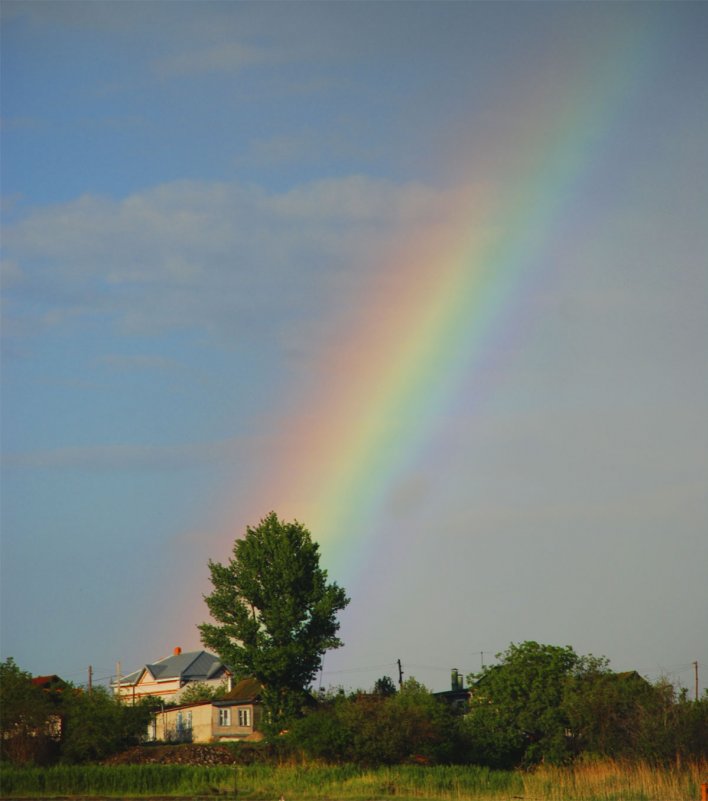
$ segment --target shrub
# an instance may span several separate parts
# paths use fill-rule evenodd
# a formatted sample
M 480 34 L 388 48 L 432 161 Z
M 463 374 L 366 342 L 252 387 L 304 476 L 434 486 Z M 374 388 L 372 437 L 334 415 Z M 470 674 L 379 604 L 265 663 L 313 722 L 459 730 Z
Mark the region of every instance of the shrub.
M 335 762 L 347 761 L 362 765 L 390 765 L 411 761 L 448 763 L 463 758 L 465 750 L 460 720 L 448 707 L 415 681 L 408 681 L 400 693 L 389 695 L 359 693 L 349 698 L 342 697 L 328 702 L 293 724 L 290 740 L 310 757 Z
M 145 735 L 151 714 L 148 705 L 127 706 L 121 703 L 102 688 L 96 688 L 91 694 L 78 692 L 66 696 L 64 701 L 63 724 L 61 742 L 61 756 L 64 761 L 79 762 L 102 759 L 121 749 L 138 743 Z

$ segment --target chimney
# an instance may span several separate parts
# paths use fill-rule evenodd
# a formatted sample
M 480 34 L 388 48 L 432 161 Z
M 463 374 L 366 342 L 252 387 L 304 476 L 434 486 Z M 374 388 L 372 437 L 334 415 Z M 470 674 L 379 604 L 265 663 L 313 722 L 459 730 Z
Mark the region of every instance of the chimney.
M 451 687 L 452 691 L 456 691 L 458 688 L 458 669 L 452 669 L 451 674 Z
M 174 648 L 173 655 L 178 656 L 176 655 L 180 655 L 182 651 L 181 647 L 178 646 Z

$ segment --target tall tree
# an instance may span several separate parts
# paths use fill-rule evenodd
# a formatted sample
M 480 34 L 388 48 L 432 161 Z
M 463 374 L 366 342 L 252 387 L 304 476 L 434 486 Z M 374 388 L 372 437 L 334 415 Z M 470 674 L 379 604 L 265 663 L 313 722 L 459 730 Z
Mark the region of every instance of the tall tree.
M 237 674 L 256 677 L 264 687 L 264 704 L 271 727 L 277 731 L 302 707 L 306 692 L 320 668 L 322 657 L 327 650 L 340 647 L 338 613 L 350 602 L 344 590 L 335 583 L 327 583 L 327 572 L 320 567 L 319 546 L 312 539 L 309 531 L 299 522 L 285 523 L 272 512 L 254 528 L 248 527 L 244 538 L 235 540 L 232 557 L 226 565 L 209 561 L 213 592 L 205 598 L 210 614 L 217 623 L 205 623 L 199 626 L 203 645 L 214 650 Z
M 467 721 L 480 760 L 501 767 L 510 767 L 519 763 L 532 764 L 544 759 L 553 762 L 561 762 L 573 755 L 568 735 L 569 721 L 563 702 L 564 689 L 569 678 L 589 672 L 595 674 L 606 670 L 606 659 L 589 656 L 579 657 L 570 646 L 559 647 L 528 641 L 518 645 L 512 644 L 503 654 L 497 654 L 498 664 L 486 667 L 481 673 L 468 677 L 473 688 L 470 710 Z

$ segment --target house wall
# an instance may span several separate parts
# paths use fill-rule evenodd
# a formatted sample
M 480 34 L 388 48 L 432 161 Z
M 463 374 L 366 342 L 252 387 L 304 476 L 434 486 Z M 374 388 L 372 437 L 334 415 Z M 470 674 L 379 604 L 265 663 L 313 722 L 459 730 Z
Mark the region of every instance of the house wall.
M 122 700 L 129 702 L 148 696 L 154 696 L 170 702 L 177 700 L 181 687 L 179 678 L 175 678 L 158 682 L 148 676 L 141 678 L 136 685 L 127 687 L 121 685 L 119 696 Z
M 148 729 L 148 740 L 167 742 L 188 742 L 203 743 L 217 741 L 262 739 L 261 729 L 262 710 L 260 705 L 244 704 L 217 707 L 207 702 L 165 709 L 157 712 Z M 223 725 L 224 713 L 219 710 L 228 710 L 229 725 Z
M 148 696 L 158 697 L 169 703 L 179 702 L 184 691 L 191 682 L 182 683 L 178 677 L 160 681 L 157 681 L 147 674 L 141 678 L 134 687 L 121 686 L 119 697 L 129 703 Z M 218 688 L 222 686 L 226 677 L 225 671 L 216 678 L 208 680 L 199 680 L 200 683 L 209 687 Z
M 193 704 L 167 709 L 157 712 L 148 730 L 148 739 L 166 742 L 191 742 L 204 743 L 212 741 L 212 704 L 208 703 Z
M 262 739 L 261 728 L 262 709 L 260 705 L 248 704 L 233 705 L 216 707 L 212 707 L 212 729 L 214 739 L 218 741 L 230 740 L 255 739 Z M 223 725 L 220 718 L 220 710 L 228 710 L 230 721 L 228 725 Z M 242 726 L 244 714 L 247 719 L 247 724 Z M 241 721 L 238 713 L 241 712 Z

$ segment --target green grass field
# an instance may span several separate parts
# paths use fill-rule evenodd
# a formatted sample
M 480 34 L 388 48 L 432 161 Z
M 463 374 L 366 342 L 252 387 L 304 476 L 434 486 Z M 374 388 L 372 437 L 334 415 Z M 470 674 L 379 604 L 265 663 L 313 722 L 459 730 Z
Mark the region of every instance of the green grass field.
M 130 798 L 166 796 L 189 798 L 222 796 L 252 801 L 276 801 L 282 796 L 288 801 L 323 799 L 330 801 L 363 801 L 386 798 L 451 801 L 494 801 L 502 799 L 527 799 L 533 801 L 700 801 L 700 784 L 708 780 L 708 764 L 658 768 L 643 764 L 625 764 L 603 761 L 566 768 L 542 767 L 532 772 L 496 771 L 474 766 L 403 766 L 368 770 L 352 766 L 292 765 L 264 765 L 200 767 L 181 765 L 56 766 L 48 768 L 15 768 L 4 765 L 0 770 L 0 795 L 5 798 L 95 797 Z

